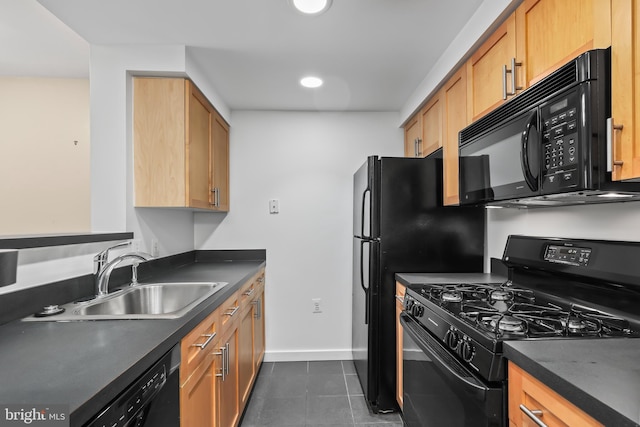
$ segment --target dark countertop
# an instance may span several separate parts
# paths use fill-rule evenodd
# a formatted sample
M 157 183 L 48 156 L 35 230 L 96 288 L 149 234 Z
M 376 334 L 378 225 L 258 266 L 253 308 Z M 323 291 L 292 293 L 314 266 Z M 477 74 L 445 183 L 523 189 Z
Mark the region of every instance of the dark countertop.
M 165 353 L 178 343 L 192 329 L 262 267 L 265 261 L 198 262 L 178 267 L 152 279 L 156 281 L 219 281 L 230 282 L 226 287 L 199 305 L 180 319 L 91 321 L 69 322 L 32 322 L 12 321 L 0 327 L 0 402 L 15 404 L 69 404 L 71 426 L 79 426 L 86 422 Z
M 406 286 L 430 283 L 444 284 L 463 283 L 501 283 L 507 280 L 507 276 L 493 273 L 397 273 L 395 279 Z
M 570 339 L 519 341 L 509 341 L 504 343 L 504 354 L 509 359 L 595 419 L 607 426 L 623 427 L 640 425 L 640 363 L 638 363 L 640 352 L 640 339 L 626 338 L 605 338 L 601 339 Z

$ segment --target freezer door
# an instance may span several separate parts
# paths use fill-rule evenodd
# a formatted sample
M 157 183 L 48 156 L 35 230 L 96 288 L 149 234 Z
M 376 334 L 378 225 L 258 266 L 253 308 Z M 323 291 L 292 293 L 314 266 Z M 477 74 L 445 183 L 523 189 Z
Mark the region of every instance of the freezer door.
M 354 175 L 353 214 L 353 235 L 357 237 L 368 238 L 374 238 L 378 236 L 376 221 L 376 170 L 379 169 L 379 162 L 375 156 L 372 156 L 362 165 Z
M 355 367 L 367 400 L 377 400 L 378 380 L 377 372 L 378 366 L 377 348 L 378 344 L 378 324 L 377 319 L 378 311 L 377 302 L 379 282 L 379 241 L 353 238 L 353 252 L 354 258 L 352 292 L 352 353 Z

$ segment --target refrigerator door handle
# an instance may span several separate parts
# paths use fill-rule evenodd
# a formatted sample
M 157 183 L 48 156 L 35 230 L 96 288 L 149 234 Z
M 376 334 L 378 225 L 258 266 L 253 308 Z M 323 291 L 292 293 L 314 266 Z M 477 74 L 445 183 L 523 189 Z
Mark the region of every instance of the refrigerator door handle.
M 365 189 L 362 195 L 362 201 L 361 214 L 360 219 L 361 217 L 361 236 L 364 238 L 370 238 L 371 236 L 365 234 L 365 212 L 367 197 L 366 197 L 368 192 L 370 197 L 371 193 L 371 190 L 372 189 L 369 188 Z M 369 220 L 369 225 L 370 223 L 370 218 Z
M 360 262 L 360 278 L 361 286 L 364 291 L 365 297 L 365 324 L 369 325 L 369 287 L 365 286 L 364 275 L 364 262 L 365 260 L 363 256 L 364 252 L 364 245 L 372 243 L 369 241 L 363 240 L 361 241 Z M 367 268 L 368 266 L 368 259 L 367 261 Z

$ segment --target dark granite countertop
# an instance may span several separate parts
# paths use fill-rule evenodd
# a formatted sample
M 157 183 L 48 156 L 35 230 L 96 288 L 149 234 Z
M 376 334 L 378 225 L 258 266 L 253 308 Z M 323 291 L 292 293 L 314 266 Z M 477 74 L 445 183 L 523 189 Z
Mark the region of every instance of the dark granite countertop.
M 0 402 L 8 404 L 69 404 L 71 426 L 79 426 L 86 422 L 165 353 L 170 350 L 191 330 L 261 268 L 265 261 L 242 260 L 238 261 L 197 262 L 171 269 L 153 277 L 154 281 L 219 281 L 230 282 L 226 287 L 199 305 L 180 319 L 59 322 L 25 322 L 18 320 L 0 325 Z
M 506 357 L 604 425 L 613 427 L 640 426 L 640 420 L 640 339 L 626 338 L 604 338 L 602 339 L 568 339 L 520 341 L 510 341 L 504 343 L 504 353 Z

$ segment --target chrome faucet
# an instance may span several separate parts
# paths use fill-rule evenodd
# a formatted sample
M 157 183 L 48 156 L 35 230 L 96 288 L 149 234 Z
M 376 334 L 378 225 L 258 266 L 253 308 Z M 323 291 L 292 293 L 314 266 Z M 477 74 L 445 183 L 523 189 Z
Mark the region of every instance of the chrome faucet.
M 131 245 L 131 241 L 125 241 L 127 242 L 122 242 L 108 248 L 95 255 L 93 259 L 94 263 L 94 275 L 97 277 L 103 269 L 107 263 L 108 259 L 109 251 L 114 249 L 123 247 Z
M 134 269 L 135 283 L 137 283 L 137 265 L 141 262 L 147 261 L 153 258 L 150 254 L 139 252 L 134 253 L 129 253 L 118 256 L 104 266 L 98 274 L 96 284 L 97 282 L 97 297 L 99 298 L 108 295 L 108 287 L 110 276 L 115 267 L 122 262 L 128 260 L 134 260 Z

